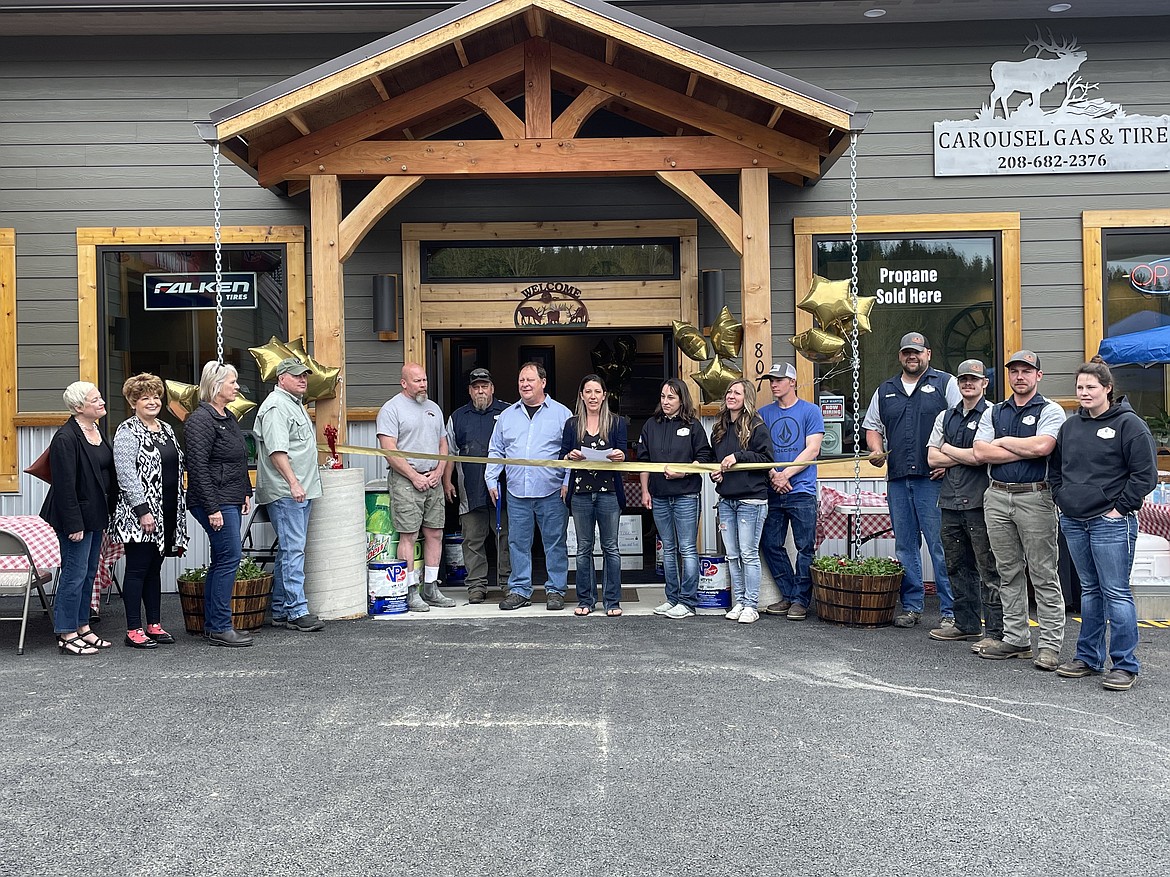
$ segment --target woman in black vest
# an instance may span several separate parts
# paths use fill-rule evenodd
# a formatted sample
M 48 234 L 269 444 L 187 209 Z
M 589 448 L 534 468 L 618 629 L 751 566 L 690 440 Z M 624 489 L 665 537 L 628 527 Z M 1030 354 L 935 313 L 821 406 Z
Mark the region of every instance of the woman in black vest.
M 80 381 L 68 385 L 63 394 L 63 401 L 74 414 L 56 433 L 50 445 L 50 460 L 53 482 L 39 514 L 56 530 L 61 549 L 61 565 L 54 603 L 54 628 L 61 654 L 79 656 L 92 655 L 113 645 L 95 634 L 89 626 L 90 598 L 100 559 L 103 536 L 116 502 L 118 493 L 112 449 L 98 428 L 98 422 L 106 413 L 105 403 L 99 391 L 92 383 Z

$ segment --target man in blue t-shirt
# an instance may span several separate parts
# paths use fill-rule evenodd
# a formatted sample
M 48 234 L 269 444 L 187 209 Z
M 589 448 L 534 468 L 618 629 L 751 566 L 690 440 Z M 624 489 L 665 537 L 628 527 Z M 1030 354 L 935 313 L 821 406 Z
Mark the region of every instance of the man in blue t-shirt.
M 794 466 L 769 470 L 769 508 L 761 539 L 761 551 L 783 599 L 766 607 L 766 614 L 783 615 L 789 620 L 804 620 L 811 600 L 812 586 L 809 572 L 815 551 L 817 504 L 817 478 L 815 466 Z M 804 463 L 814 461 L 819 455 L 825 429 L 820 407 L 797 397 L 797 371 L 791 363 L 776 363 L 763 378 L 769 381 L 774 402 L 760 408 L 759 413 L 769 430 L 773 445 L 774 460 L 779 463 Z M 784 546 L 790 524 L 797 554 L 795 572 Z

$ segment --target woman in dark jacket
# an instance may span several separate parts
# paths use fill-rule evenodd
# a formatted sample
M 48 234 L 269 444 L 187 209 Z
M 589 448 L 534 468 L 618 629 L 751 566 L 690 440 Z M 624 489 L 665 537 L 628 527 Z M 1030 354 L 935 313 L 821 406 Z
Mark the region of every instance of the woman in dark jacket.
M 576 586 L 578 606 L 574 613 L 584 617 L 592 612 L 597 600 L 597 590 L 593 559 L 594 533 L 596 528 L 600 534 L 603 558 L 603 600 L 607 616 L 620 617 L 621 578 L 618 536 L 621 508 L 625 504 L 621 474 L 582 469 L 568 469 L 566 475 L 567 495 L 577 535 Z M 561 455 L 563 459 L 575 461 L 585 460 L 582 448 L 605 452 L 606 459 L 613 462 L 624 462 L 627 443 L 627 426 L 624 418 L 613 414 L 609 408 L 606 388 L 600 375 L 588 374 L 581 381 L 575 416 L 566 421 L 563 432 Z
M 105 403 L 99 391 L 92 383 L 79 381 L 69 385 L 63 393 L 63 400 L 74 415 L 54 434 L 49 453 L 53 480 L 40 514 L 56 531 L 61 548 L 61 565 L 54 603 L 54 625 L 60 653 L 71 655 L 92 655 L 111 646 L 110 642 L 98 637 L 89 626 L 91 594 L 100 559 L 103 536 L 116 502 L 118 491 L 112 450 L 98 428 L 98 420 L 106 414 Z
M 1101 683 L 1108 690 L 1127 690 L 1135 684 L 1140 667 L 1135 655 L 1139 638 L 1136 609 L 1130 585 L 1138 531 L 1137 510 L 1157 483 L 1156 449 L 1148 426 L 1123 398 L 1113 401 L 1113 375 L 1104 363 L 1085 363 L 1076 372 L 1076 395 L 1081 408 L 1062 424 L 1047 470 L 1053 499 L 1060 511 L 1060 526 L 1080 579 L 1082 621 L 1074 659 L 1056 667 L 1059 676 L 1078 678 L 1105 671 L 1107 629 L 1112 667 Z
M 721 499 L 718 504 L 719 527 L 724 543 L 733 589 L 733 606 L 724 617 L 747 624 L 758 620 L 759 587 L 762 573 L 759 552 L 759 543 L 768 511 L 768 468 L 736 470 L 737 464 L 773 462 L 773 445 L 767 428 L 756 409 L 754 387 L 743 378 L 728 385 L 718 419 L 712 431 L 712 442 L 715 459 L 720 462 L 720 470 L 711 475 Z
M 119 426 L 114 438 L 114 457 L 120 491 L 119 499 L 110 528 L 111 538 L 124 543 L 127 562 L 122 589 L 127 621 L 124 645 L 141 649 L 154 649 L 159 644 L 173 644 L 176 639 L 161 626 L 161 568 L 164 556 L 181 555 L 187 543 L 187 515 L 182 488 L 183 455 L 171 426 L 159 418 L 165 395 L 163 381 L 152 374 L 142 373 L 126 380 L 121 391 L 135 413 Z M 141 623 L 143 603 L 146 610 L 146 624 Z
M 651 510 L 662 547 L 666 587 L 666 602 L 654 609 L 653 613 L 674 619 L 684 619 L 697 614 L 699 563 L 697 552 L 698 517 L 702 485 L 700 473 L 672 472 L 668 467 L 662 472 L 640 474 L 643 506 Z M 699 420 L 690 394 L 685 384 L 676 377 L 664 382 L 660 392 L 660 402 L 652 417 L 644 423 L 637 447 L 638 460 L 666 463 L 711 463 L 714 458 L 705 430 Z
M 241 556 L 241 518 L 248 511 L 252 488 L 248 472 L 246 443 L 238 421 L 225 407 L 239 396 L 238 374 L 233 367 L 212 361 L 204 366 L 199 388 L 201 404 L 185 421 L 188 486 L 187 503 L 192 515 L 208 533 L 211 553 L 204 590 L 205 636 L 213 645 L 237 647 L 252 645 L 252 636 L 232 628 L 231 600 Z

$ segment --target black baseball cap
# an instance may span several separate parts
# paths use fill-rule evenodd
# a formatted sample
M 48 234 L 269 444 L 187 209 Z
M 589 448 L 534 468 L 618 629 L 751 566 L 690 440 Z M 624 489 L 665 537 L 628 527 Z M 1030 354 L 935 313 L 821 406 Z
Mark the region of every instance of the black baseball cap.
M 469 385 L 479 382 L 487 382 L 492 383 L 493 381 L 489 371 L 484 368 L 474 368 L 469 375 Z

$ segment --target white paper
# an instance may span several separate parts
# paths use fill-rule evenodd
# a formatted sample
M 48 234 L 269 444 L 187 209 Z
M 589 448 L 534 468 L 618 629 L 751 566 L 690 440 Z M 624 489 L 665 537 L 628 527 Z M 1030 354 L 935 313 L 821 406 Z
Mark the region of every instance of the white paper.
M 581 447 L 579 450 L 586 460 L 591 461 L 608 461 L 608 454 L 612 452 L 612 449 L 596 449 Z

